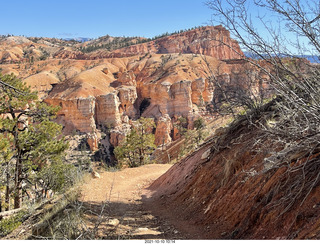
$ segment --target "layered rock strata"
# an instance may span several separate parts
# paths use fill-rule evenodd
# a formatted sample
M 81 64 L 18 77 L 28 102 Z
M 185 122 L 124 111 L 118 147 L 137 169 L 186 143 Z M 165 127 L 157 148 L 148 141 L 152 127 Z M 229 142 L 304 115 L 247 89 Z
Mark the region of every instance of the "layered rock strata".
M 226 60 L 242 58 L 242 54 L 238 43 L 230 38 L 229 32 L 220 26 L 198 28 L 190 31 L 164 37 L 152 41 L 131 46 L 110 52 L 101 50 L 92 53 L 81 53 L 78 49 L 75 53 L 72 47 L 49 46 L 52 49 L 46 49 L 50 54 L 50 61 L 46 62 L 39 61 L 34 64 L 37 69 L 23 69 L 19 66 L 9 64 L 0 66 L 6 73 L 15 72 L 30 85 L 32 89 L 41 92 L 42 99 L 49 104 L 61 107 L 57 120 L 64 125 L 65 134 L 82 133 L 88 134 L 87 141 L 93 151 L 97 150 L 101 136 L 100 131 L 105 132 L 108 136 L 102 139 L 109 138 L 105 145 L 118 146 L 132 126 L 132 122 L 142 116 L 154 118 L 157 126 L 155 131 L 156 145 L 167 144 L 179 137 L 177 130 L 173 126 L 173 122 L 182 116 L 187 120 L 187 129 L 193 129 L 193 122 L 200 116 L 209 115 L 206 106 L 211 103 L 215 90 L 213 81 L 209 79 L 210 74 L 223 79 L 226 85 L 235 80 L 230 78 L 233 67 L 242 66 L 236 63 L 232 64 Z M 24 41 L 24 47 L 35 51 L 41 44 Z M 228 45 L 220 45 L 222 40 Z M 40 78 L 42 83 L 37 84 Z M 58 61 L 55 57 L 62 58 Z M 67 60 L 63 60 L 66 56 Z
M 117 93 L 113 92 L 105 95 L 103 95 L 96 97 L 96 112 L 95 110 L 96 123 L 99 125 L 111 128 L 113 128 L 120 125 L 121 123 L 121 116 L 119 110 L 120 104 L 121 104 Z
M 239 59 L 243 57 L 243 54 L 237 42 L 230 37 L 230 33 L 222 26 L 205 26 L 177 34 L 162 37 L 155 40 L 126 47 L 111 51 L 100 49 L 96 51 L 88 53 L 83 53 L 79 51 L 74 51 L 62 49 L 53 54 L 55 58 L 87 59 L 115 58 L 128 57 L 137 55 L 154 54 L 165 54 L 176 53 L 191 54 L 189 53 L 197 54 L 201 54 L 214 57 L 221 60 L 228 60 Z
M 116 50 L 106 55 L 108 57 L 118 57 L 138 55 L 149 53 L 163 54 L 174 53 L 188 53 L 201 54 L 214 57 L 221 60 L 228 59 L 240 59 L 243 55 L 238 43 L 234 40 L 230 38 L 230 32 L 221 26 L 205 26 L 207 27 L 202 27 L 189 31 L 161 38 L 150 42 L 139 44 Z
M 93 150 L 97 149 L 99 142 L 99 130 L 108 131 L 110 144 L 115 147 L 123 140 L 130 129 L 131 122 L 139 118 L 140 116 L 154 118 L 157 126 L 155 131 L 156 145 L 162 145 L 167 144 L 179 137 L 178 130 L 171 125 L 180 117 L 186 118 L 188 129 L 194 129 L 193 123 L 196 119 L 207 114 L 206 106 L 211 103 L 215 91 L 213 82 L 208 79 L 207 75 L 210 71 L 215 72 L 218 66 L 220 72 L 216 75 L 225 85 L 236 80 L 231 74 L 231 69 L 235 65 L 229 65 L 216 59 L 207 57 L 207 64 L 202 64 L 202 57 L 191 55 L 153 55 L 149 57 L 137 57 L 106 60 L 104 64 L 85 71 L 66 81 L 54 85 L 45 101 L 50 104 L 61 106 L 58 116 L 58 121 L 65 125 L 64 130 L 67 134 L 77 132 L 88 134 L 88 143 Z

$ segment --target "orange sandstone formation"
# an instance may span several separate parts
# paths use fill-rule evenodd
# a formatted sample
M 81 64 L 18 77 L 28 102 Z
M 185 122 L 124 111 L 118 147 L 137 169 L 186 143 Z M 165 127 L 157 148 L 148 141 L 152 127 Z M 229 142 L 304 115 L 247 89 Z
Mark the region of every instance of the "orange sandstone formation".
M 100 50 L 90 53 L 83 53 L 70 46 L 65 45 L 57 40 L 42 40 L 35 43 L 27 39 L 13 38 L 14 42 L 8 38 L 2 39 L 1 44 L 19 49 L 16 54 L 23 52 L 36 60 L 33 64 L 4 64 L 0 65 L 3 71 L 7 73 L 14 72 L 35 90 L 39 92 L 41 98 L 49 104 L 62 107 L 56 120 L 64 125 L 64 132 L 68 134 L 76 132 L 87 134 L 88 142 L 93 151 L 98 150 L 100 138 L 99 132 L 108 130 L 110 144 L 116 146 L 125 138 L 125 134 L 130 130 L 131 122 L 141 116 L 154 118 L 157 125 L 155 132 L 157 146 L 171 142 L 175 134 L 172 125 L 172 119 L 181 116 L 187 118 L 189 130 L 193 128 L 193 121 L 200 116 L 208 114 L 205 106 L 213 100 L 214 86 L 207 76 L 213 72 L 219 77 L 225 74 L 228 76 L 233 68 L 239 64 L 229 64 L 225 60 L 241 58 L 242 53 L 237 42 L 231 39 L 228 31 L 220 26 L 208 26 L 142 43 L 112 51 Z M 43 54 L 49 54 L 48 60 L 36 61 Z M 0 56 L 4 54 L 4 50 L 0 49 Z M 4 63 L 8 63 L 8 59 L 2 59 Z M 227 45 L 222 45 L 220 41 L 224 41 Z M 24 60 L 18 58 L 14 61 Z

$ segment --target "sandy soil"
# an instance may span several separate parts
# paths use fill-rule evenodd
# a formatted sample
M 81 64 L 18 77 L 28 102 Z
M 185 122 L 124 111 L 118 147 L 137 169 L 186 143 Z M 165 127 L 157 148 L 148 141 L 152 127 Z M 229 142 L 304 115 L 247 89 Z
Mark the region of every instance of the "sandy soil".
M 97 238 L 108 239 L 185 239 L 185 236 L 177 230 L 164 219 L 158 216 L 154 216 L 151 212 L 147 210 L 142 201 L 143 196 L 149 195 L 147 188 L 152 182 L 168 170 L 173 165 L 167 164 L 153 164 L 144 166 L 137 168 L 128 168 L 120 171 L 112 172 L 104 172 L 100 173 L 100 178 L 94 178 L 87 181 L 82 188 L 81 200 L 86 208 L 90 210 L 86 216 L 88 224 L 93 226 L 97 221 L 101 220 Z

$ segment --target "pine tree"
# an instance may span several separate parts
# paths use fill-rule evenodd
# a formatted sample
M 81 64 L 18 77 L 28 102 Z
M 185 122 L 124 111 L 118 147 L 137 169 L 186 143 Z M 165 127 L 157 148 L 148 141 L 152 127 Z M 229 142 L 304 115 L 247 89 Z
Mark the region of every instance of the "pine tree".
M 0 79 L 3 83 L 0 87 L 1 96 L 0 97 L 0 130 L 1 134 L 0 157 L 0 163 L 6 168 L 6 203 L 9 204 L 10 193 L 14 192 L 14 208 L 21 208 L 21 201 L 22 185 L 23 181 L 30 183 L 30 173 L 40 169 L 48 164 L 57 162 L 60 158 L 63 152 L 68 147 L 61 134 L 62 127 L 52 121 L 58 109 L 47 105 L 37 100 L 37 95 L 33 92 L 23 83 L 13 75 L 8 75 L 2 76 L 0 73 Z M 14 178 L 13 189 L 10 189 L 10 179 Z
M 201 117 L 200 117 L 194 121 L 194 126 L 196 130 L 196 139 L 197 145 L 199 145 L 201 141 L 205 138 L 206 134 L 205 134 L 204 130 L 206 126 L 204 119 Z
M 137 167 L 147 163 L 150 156 L 153 151 L 156 147 L 154 143 L 155 138 L 152 131 L 155 126 L 153 119 L 149 118 L 145 118 L 141 117 L 136 123 L 129 133 L 126 137 L 124 142 L 122 144 L 115 148 L 114 152 L 118 161 L 127 163 L 129 167 Z
M 181 116 L 180 116 L 174 124 L 174 128 L 175 126 L 178 130 L 179 134 L 179 136 L 183 136 L 187 131 L 187 119 Z

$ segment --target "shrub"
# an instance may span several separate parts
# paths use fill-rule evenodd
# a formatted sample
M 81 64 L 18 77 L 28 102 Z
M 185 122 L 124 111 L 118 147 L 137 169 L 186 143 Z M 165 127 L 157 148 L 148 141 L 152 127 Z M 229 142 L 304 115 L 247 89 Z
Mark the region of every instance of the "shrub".
M 5 236 L 12 232 L 13 230 L 20 226 L 23 221 L 24 221 L 26 214 L 26 212 L 25 211 L 21 211 L 17 213 L 17 214 L 6 219 L 1 220 L 0 223 L 0 237 L 4 237 Z
M 121 161 L 127 163 L 129 167 L 137 167 L 147 163 L 151 154 L 156 147 L 154 144 L 155 137 L 152 133 L 152 131 L 155 126 L 153 119 L 141 117 L 136 123 L 136 125 L 132 128 L 130 132 L 126 137 L 125 141 L 120 145 L 115 148 L 114 152 L 116 157 L 118 161 Z

